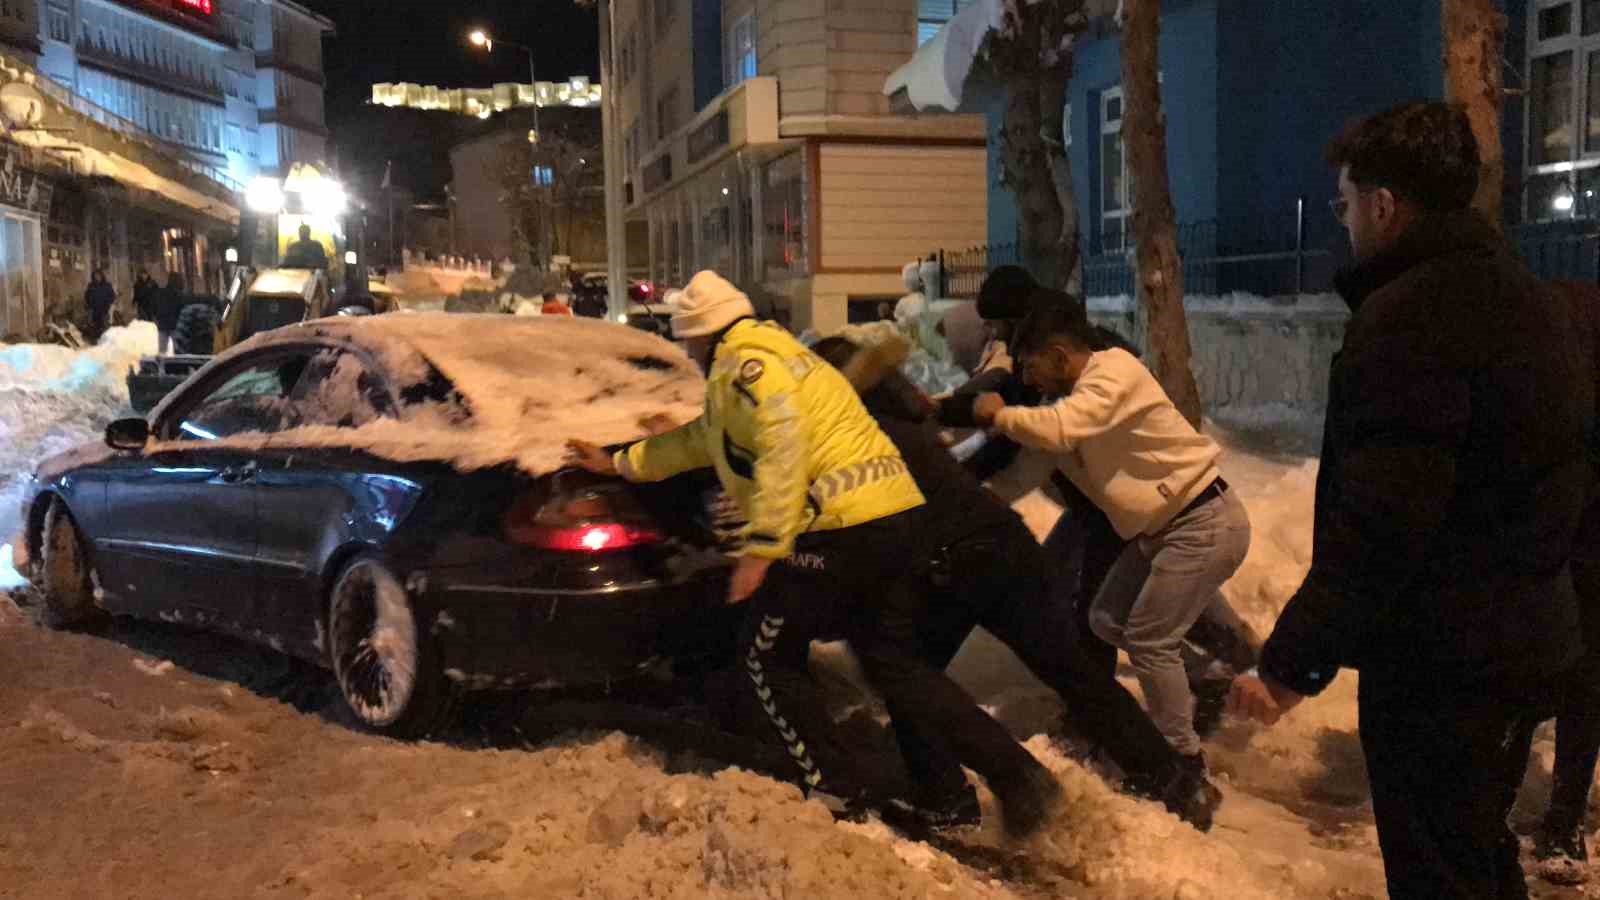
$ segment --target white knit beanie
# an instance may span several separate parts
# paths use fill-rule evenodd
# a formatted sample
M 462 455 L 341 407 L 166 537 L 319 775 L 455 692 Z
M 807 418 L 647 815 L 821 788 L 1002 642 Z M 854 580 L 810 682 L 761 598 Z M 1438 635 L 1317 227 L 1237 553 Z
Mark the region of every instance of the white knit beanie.
M 755 316 L 755 310 L 747 296 L 715 272 L 706 270 L 696 274 L 685 289 L 678 294 L 671 321 L 673 336 L 679 340 L 715 334 L 742 318 Z

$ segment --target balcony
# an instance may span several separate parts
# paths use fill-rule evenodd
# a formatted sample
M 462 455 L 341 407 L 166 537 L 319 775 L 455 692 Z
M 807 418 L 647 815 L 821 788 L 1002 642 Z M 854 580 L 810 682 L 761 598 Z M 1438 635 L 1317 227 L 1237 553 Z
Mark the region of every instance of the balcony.
M 291 109 L 280 107 L 259 110 L 259 121 L 261 125 L 277 124 L 324 137 L 330 136 L 325 124 L 316 120 L 313 116 Z
M 282 51 L 259 52 L 256 57 L 256 65 L 258 70 L 272 69 L 288 73 L 319 87 L 326 87 L 326 81 L 324 73 L 299 61 L 290 58 Z
M 158 90 L 183 96 L 216 106 L 225 106 L 225 94 L 222 84 L 213 84 L 159 68 L 108 49 L 103 49 L 84 38 L 77 44 L 76 51 L 80 64 L 116 75 Z

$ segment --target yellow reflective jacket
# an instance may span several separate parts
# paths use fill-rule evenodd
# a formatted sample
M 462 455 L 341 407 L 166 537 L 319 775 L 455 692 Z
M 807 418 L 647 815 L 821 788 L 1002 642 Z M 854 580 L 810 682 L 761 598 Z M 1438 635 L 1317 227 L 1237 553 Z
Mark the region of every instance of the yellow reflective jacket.
M 748 523 L 743 536 L 744 554 L 778 560 L 791 554 L 796 536 L 804 532 L 836 530 L 868 522 L 921 506 L 925 501 L 897 449 L 872 418 L 847 380 L 775 323 L 747 320 L 732 327 L 716 347 L 707 385 L 705 410 L 700 418 L 676 430 L 639 442 L 616 455 L 617 469 L 631 481 L 659 481 L 692 469 L 714 467 L 725 489 L 735 498 Z

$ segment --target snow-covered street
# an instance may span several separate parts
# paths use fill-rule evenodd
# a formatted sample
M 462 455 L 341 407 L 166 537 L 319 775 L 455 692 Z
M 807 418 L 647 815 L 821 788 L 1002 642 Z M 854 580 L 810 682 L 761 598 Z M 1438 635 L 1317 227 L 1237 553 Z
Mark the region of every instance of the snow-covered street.
M 1384 897 L 1385 892 L 1356 727 L 1356 678 L 1349 672 L 1270 731 L 1231 721 L 1206 749 L 1228 796 L 1209 835 L 1198 833 L 1155 805 L 1118 794 L 1041 734 L 1059 715 L 1059 705 L 997 643 L 980 634 L 965 647 L 953 668 L 961 681 L 1055 771 L 1070 797 L 1066 816 L 1026 845 L 1006 845 L 995 820 L 963 846 L 932 847 L 903 840 L 881 824 L 840 824 L 790 786 L 614 732 L 582 731 L 527 745 L 491 705 L 468 710 L 467 723 L 440 742 L 402 743 L 369 736 L 354 726 L 328 676 L 239 642 L 167 626 L 118 622 L 102 635 L 56 633 L 34 625 L 8 550 L 0 550 L 0 584 L 21 604 L 0 600 L 0 851 L 0 898 L 316 897 L 589 898 L 792 897 L 882 898 L 1056 896 L 1161 900 Z M 114 330 L 89 352 L 21 345 L 0 349 L 0 544 L 17 530 L 18 477 L 41 458 L 98 435 L 126 407 L 125 368 L 155 345 L 153 327 Z M 1217 434 L 1227 451 L 1222 468 L 1250 510 L 1255 540 L 1243 568 L 1224 590 L 1242 614 L 1264 635 L 1309 565 L 1315 460 Z M 1543 728 L 1513 821 L 1521 829 L 1539 812 L 1549 791 L 1553 736 Z M 1035 495 L 1022 508 L 1035 532 L 1048 530 L 1056 510 Z M 814 653 L 814 664 L 831 675 L 849 669 L 837 644 Z M 1539 898 L 1598 896 L 1536 884 Z

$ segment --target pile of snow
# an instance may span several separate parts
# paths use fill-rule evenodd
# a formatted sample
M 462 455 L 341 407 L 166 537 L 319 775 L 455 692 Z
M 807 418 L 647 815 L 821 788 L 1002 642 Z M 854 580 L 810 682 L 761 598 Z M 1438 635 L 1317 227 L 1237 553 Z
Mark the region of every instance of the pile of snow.
M 82 444 L 99 441 L 107 423 L 130 413 L 125 376 L 142 356 L 156 353 L 157 333 L 153 323 L 141 322 L 108 330 L 96 347 L 81 351 L 55 345 L 18 344 L 0 347 L 0 590 L 13 589 L 25 583 L 12 565 L 11 541 L 20 529 L 19 506 L 23 479 L 39 461 Z
M 238 350 L 303 341 L 308 335 L 362 347 L 376 356 L 403 395 L 438 393 L 427 389 L 435 371 L 458 393 L 408 403 L 398 418 L 375 419 L 352 429 L 310 425 L 273 433 L 274 447 L 353 447 L 377 456 L 403 462 L 448 462 L 463 472 L 511 464 L 537 477 L 569 464 L 568 440 L 577 438 L 603 445 L 631 442 L 655 434 L 663 420 L 678 425 L 695 419 L 703 409 L 704 381 L 697 367 L 677 345 L 633 328 L 580 317 L 528 317 L 418 313 L 413 315 L 331 319 L 258 335 Z M 211 442 L 218 447 L 260 447 L 267 435 L 248 433 Z M 166 402 L 153 413 L 159 418 Z
M 899 371 L 929 396 L 940 396 L 950 393 L 970 379 L 970 375 L 952 362 L 934 355 L 922 344 L 913 338 L 909 355 Z M 828 336 L 843 337 L 862 347 L 869 347 L 908 336 L 895 322 L 878 322 L 848 325 L 831 332 Z M 800 335 L 800 340 L 809 347 L 825 337 L 809 330 Z

